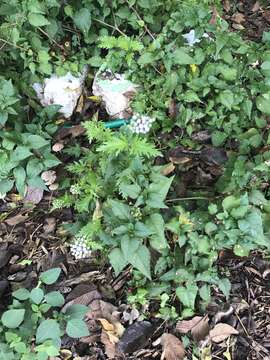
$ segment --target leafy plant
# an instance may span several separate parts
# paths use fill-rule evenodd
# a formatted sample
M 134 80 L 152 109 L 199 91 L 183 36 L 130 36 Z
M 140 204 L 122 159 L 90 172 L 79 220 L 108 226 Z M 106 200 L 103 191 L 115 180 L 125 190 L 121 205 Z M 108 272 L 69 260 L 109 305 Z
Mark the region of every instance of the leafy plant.
M 51 357 L 59 355 L 61 343 L 61 337 L 66 333 L 69 337 L 78 338 L 89 334 L 88 328 L 83 320 L 85 313 L 89 310 L 86 306 L 80 305 L 71 305 L 65 313 L 60 313 L 58 309 L 64 305 L 65 301 L 63 295 L 58 291 L 54 291 L 46 292 L 42 285 L 50 285 L 56 282 L 61 272 L 61 268 L 53 268 L 40 274 L 38 285 L 30 291 L 24 288 L 20 288 L 12 293 L 13 301 L 8 310 L 2 314 L 0 322 L 0 354 L 2 359 L 16 360 L 45 360 Z

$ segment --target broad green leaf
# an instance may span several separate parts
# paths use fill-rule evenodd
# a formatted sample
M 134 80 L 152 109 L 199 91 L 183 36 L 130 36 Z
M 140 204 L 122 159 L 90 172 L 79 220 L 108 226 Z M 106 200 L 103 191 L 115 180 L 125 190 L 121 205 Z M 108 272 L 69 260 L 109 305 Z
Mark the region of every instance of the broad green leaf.
M 236 219 L 240 219 L 244 217 L 247 214 L 249 207 L 248 205 L 243 205 L 245 206 L 240 206 L 236 208 L 233 208 L 230 213 L 232 217 Z
M 228 299 L 231 289 L 231 284 L 229 280 L 230 279 L 224 278 L 217 280 L 217 284 L 219 288 L 226 297 Z
M 21 166 L 17 167 L 13 170 L 13 172 L 15 180 L 15 184 L 17 189 L 21 196 L 24 196 L 25 194 L 26 186 L 25 181 L 26 177 L 26 173 L 23 167 Z
M 18 327 L 22 323 L 24 319 L 25 311 L 24 309 L 13 309 L 5 312 L 3 314 L 1 318 L 1 321 L 4 326 L 10 328 L 10 329 L 14 329 Z
M 31 290 L 30 295 L 30 299 L 36 304 L 40 304 L 42 301 L 44 297 L 44 291 L 40 288 L 35 288 Z
M 108 200 L 107 204 L 109 205 L 113 213 L 118 219 L 122 220 L 126 220 L 130 219 L 130 210 L 129 206 L 119 201 L 115 200 Z
M 191 309 L 194 309 L 195 307 L 195 302 L 198 291 L 198 289 L 197 285 L 188 284 L 185 286 L 180 286 L 176 288 L 176 294 L 179 299 L 185 307 L 187 307 Z
M 145 52 L 139 57 L 138 62 L 138 64 L 142 66 L 153 63 L 154 59 L 155 59 L 153 54 L 150 52 Z
M 148 190 L 148 199 L 146 200 L 146 204 L 151 207 L 154 208 L 164 208 L 168 207 L 164 204 L 164 200 L 165 200 L 170 187 L 174 177 L 166 178 L 165 176 L 161 176 L 163 177 L 160 177 L 158 182 L 153 182 L 149 185 Z
M 27 289 L 23 288 L 17 290 L 12 293 L 12 296 L 19 300 L 23 301 L 28 299 L 30 297 L 30 293 Z
M 44 15 L 36 13 L 30 13 L 28 16 L 29 23 L 33 26 L 35 27 L 39 27 L 47 25 L 51 24 L 50 23 L 45 17 Z
M 156 250 L 160 252 L 166 248 L 168 247 L 168 245 L 164 232 L 165 228 L 165 224 L 162 216 L 158 213 L 155 213 L 150 215 L 149 219 L 147 220 L 146 225 L 150 230 L 152 234 L 150 236 L 150 245 Z
M 91 26 L 91 15 L 90 11 L 86 8 L 82 8 L 78 11 L 77 11 L 73 17 L 74 22 L 78 29 L 82 31 L 83 33 L 87 33 L 89 30 Z
M 52 306 L 59 307 L 63 306 L 65 302 L 65 300 L 62 294 L 58 291 L 54 291 L 50 292 L 45 295 L 45 299 L 48 304 Z
M 150 253 L 148 249 L 145 245 L 140 245 L 140 246 L 134 255 L 134 257 L 130 260 L 133 260 L 129 262 L 144 275 L 149 279 L 151 280 L 150 260 Z
M 263 113 L 267 115 L 270 115 L 270 92 L 261 95 L 257 97 L 256 101 L 256 105 L 259 110 Z
M 250 203 L 251 203 L 255 205 L 259 205 L 257 206 L 263 205 L 267 203 L 267 201 L 264 195 L 260 190 L 254 189 L 253 189 L 249 195 L 249 199 Z
M 83 320 L 79 319 L 70 319 L 72 320 L 68 320 L 66 330 L 67 335 L 71 337 L 72 338 L 78 338 L 82 337 L 87 336 L 90 334 L 88 328 L 86 324 Z
M 138 197 L 141 190 L 140 186 L 136 184 L 129 184 L 121 183 L 119 186 L 119 190 L 123 197 L 126 199 L 128 198 L 135 199 Z
M 238 207 L 240 204 L 240 198 L 236 198 L 235 196 L 231 195 L 230 195 L 225 198 L 224 199 L 222 202 L 223 209 L 229 211 L 234 208 Z
M 109 259 L 111 264 L 112 265 L 116 275 L 117 276 L 121 271 L 128 263 L 125 258 L 121 249 L 117 248 L 116 248 L 112 250 L 109 255 Z
M 34 188 L 42 189 L 44 190 L 48 190 L 48 189 L 44 182 L 41 178 L 40 176 L 38 176 L 31 178 L 27 179 L 27 184 Z
M 32 149 L 38 149 L 49 144 L 49 141 L 44 139 L 44 138 L 38 135 L 28 135 L 27 138 L 27 146 Z
M 43 320 L 40 324 L 37 329 L 36 336 L 36 343 L 41 344 L 39 343 L 43 343 L 45 340 L 52 339 L 59 339 L 61 334 L 59 325 L 56 320 L 50 319 L 47 320 Z
M 232 107 L 234 103 L 234 95 L 232 91 L 228 90 L 224 90 L 224 91 L 220 93 L 219 97 L 219 101 L 228 109 L 231 110 Z
M 218 147 L 222 145 L 225 141 L 227 137 L 227 136 L 224 132 L 218 131 L 214 131 L 212 134 L 212 140 L 213 146 Z
M 240 257 L 246 257 L 248 256 L 250 252 L 250 248 L 249 247 L 245 247 L 244 243 L 243 245 L 239 244 L 236 244 L 233 249 L 234 254 Z
M 131 261 L 140 245 L 140 241 L 137 240 L 126 236 L 121 239 L 121 248 L 124 258 L 126 261 L 131 263 Z
M 172 55 L 173 60 L 175 64 L 179 65 L 183 65 L 192 64 L 194 63 L 194 61 L 191 56 L 187 54 L 187 52 L 185 48 L 180 48 L 176 50 L 175 51 Z
M 23 160 L 33 155 L 31 151 L 30 151 L 28 147 L 22 146 L 17 146 L 13 153 L 11 155 L 10 160 L 14 162 Z
M 40 277 L 40 281 L 47 285 L 50 285 L 56 282 L 61 272 L 61 269 L 59 268 L 53 268 L 51 269 L 46 271 L 42 273 L 41 273 Z
M 78 304 L 74 304 L 70 306 L 69 306 L 66 311 L 65 314 L 70 317 L 68 318 L 75 319 L 73 318 L 79 319 L 83 319 L 87 312 L 89 312 L 89 307 L 84 305 Z M 91 306 L 90 307 L 91 309 Z
M 0 183 L 0 194 L 4 194 L 10 191 L 12 188 L 14 184 L 14 180 L 1 180 Z
M 209 285 L 205 284 L 200 288 L 199 289 L 199 294 L 202 300 L 203 300 L 208 303 L 210 302 L 211 298 L 211 290 Z
M 26 168 L 27 177 L 30 178 L 34 178 L 38 175 L 44 170 L 44 166 L 43 165 L 37 158 L 33 158 L 28 161 Z

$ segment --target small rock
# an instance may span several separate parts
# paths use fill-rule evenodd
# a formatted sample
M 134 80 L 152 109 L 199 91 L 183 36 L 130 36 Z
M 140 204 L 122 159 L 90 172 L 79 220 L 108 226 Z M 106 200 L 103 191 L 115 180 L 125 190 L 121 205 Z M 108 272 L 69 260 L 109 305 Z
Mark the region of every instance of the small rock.
M 132 353 L 144 347 L 147 343 L 151 337 L 154 332 L 155 328 L 149 321 L 140 321 L 142 322 L 137 322 L 128 327 L 125 331 L 118 344 L 118 348 L 121 352 L 126 353 Z

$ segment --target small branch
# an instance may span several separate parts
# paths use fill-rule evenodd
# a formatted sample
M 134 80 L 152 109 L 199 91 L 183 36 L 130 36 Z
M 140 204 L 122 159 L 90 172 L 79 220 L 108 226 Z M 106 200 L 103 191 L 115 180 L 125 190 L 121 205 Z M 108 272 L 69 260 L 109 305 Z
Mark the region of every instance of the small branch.
M 167 203 L 178 201 L 185 201 L 200 200 L 206 200 L 210 201 L 210 199 L 206 197 L 185 197 L 187 198 L 182 198 L 170 199 L 166 200 L 166 204 Z
M 113 29 L 121 34 L 121 35 L 126 37 L 127 35 L 119 29 L 117 25 L 115 26 L 109 24 L 105 22 L 104 22 L 101 20 L 94 18 L 93 20 L 102 24 Z
M 57 43 L 53 38 L 51 38 L 49 34 L 40 27 L 38 27 L 38 30 L 43 34 L 53 43 L 63 51 L 65 51 L 64 45 L 63 47 L 62 45 Z
M 7 45 L 9 45 L 16 48 L 21 50 L 26 51 L 27 49 L 18 45 L 12 43 L 4 39 L 0 38 L 0 41 Z
M 125 0 L 125 1 L 129 7 L 136 15 L 138 19 L 144 23 L 144 26 L 145 30 L 149 35 L 152 39 L 152 40 L 156 40 L 155 39 L 154 35 L 151 32 L 146 25 L 144 21 L 139 14 L 135 8 L 131 5 L 130 6 L 127 0 Z

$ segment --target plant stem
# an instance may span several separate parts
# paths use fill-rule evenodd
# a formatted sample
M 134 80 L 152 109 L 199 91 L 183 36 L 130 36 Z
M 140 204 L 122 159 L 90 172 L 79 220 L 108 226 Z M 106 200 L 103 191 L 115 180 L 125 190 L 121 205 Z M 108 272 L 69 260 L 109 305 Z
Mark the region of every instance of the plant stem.
M 199 197 L 189 197 L 183 198 L 169 199 L 165 201 L 168 202 L 183 201 L 201 200 L 206 200 L 210 201 L 211 200 L 207 197 L 201 197 L 197 196 Z
M 118 28 L 118 26 L 114 26 L 102 21 L 103 20 L 101 20 L 94 18 L 93 20 L 102 24 L 113 29 L 118 32 L 122 35 L 126 37 L 127 35 Z
M 27 49 L 20 46 L 12 43 L 4 39 L 0 38 L 0 41 L 3 42 L 3 43 L 11 46 L 21 50 L 26 51 Z

